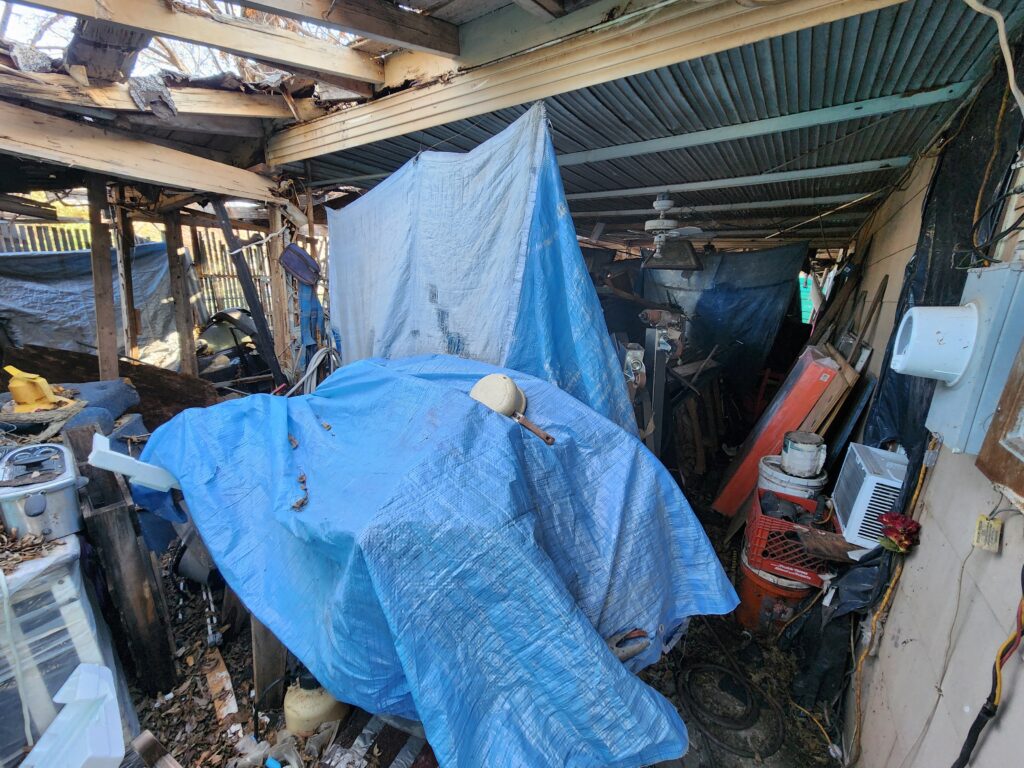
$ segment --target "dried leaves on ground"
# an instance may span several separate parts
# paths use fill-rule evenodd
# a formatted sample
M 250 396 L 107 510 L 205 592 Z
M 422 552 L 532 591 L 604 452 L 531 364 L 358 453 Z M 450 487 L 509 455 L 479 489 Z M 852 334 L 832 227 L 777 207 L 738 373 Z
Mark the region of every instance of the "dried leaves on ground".
M 16 537 L 0 532 L 0 565 L 5 575 L 12 573 L 20 564 L 45 556 L 64 544 L 61 540 L 45 541 L 42 535 L 27 535 Z

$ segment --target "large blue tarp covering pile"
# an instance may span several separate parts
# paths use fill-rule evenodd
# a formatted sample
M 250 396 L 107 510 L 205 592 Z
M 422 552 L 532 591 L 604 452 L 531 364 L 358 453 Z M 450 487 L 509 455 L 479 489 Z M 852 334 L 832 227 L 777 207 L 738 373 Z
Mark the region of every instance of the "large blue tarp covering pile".
M 483 361 L 529 373 L 552 382 L 629 431 L 637 429 L 618 360 L 576 238 L 542 104 L 537 104 L 506 130 L 467 153 L 423 152 L 357 201 L 329 213 L 331 323 L 340 338 L 344 363 L 371 357 L 395 358 L 430 353 L 446 353 Z
M 480 377 L 500 369 L 480 362 L 440 355 L 393 360 L 367 359 L 336 371 L 313 395 L 289 398 L 258 395 L 184 412 L 154 432 L 141 458 L 167 468 L 180 479 L 193 519 L 226 580 L 248 606 L 336 697 L 374 712 L 420 718 L 441 766 L 642 766 L 679 756 L 687 746 L 686 728 L 670 703 L 631 673 L 657 660 L 693 614 L 726 614 L 737 600 L 711 546 L 675 481 L 636 438 L 557 387 L 528 375 L 506 370 L 528 395 L 527 415 L 557 438 L 550 448 L 514 422 L 473 401 L 466 393 Z M 650 649 L 623 665 L 606 646 L 605 638 L 640 627 L 654 638 Z

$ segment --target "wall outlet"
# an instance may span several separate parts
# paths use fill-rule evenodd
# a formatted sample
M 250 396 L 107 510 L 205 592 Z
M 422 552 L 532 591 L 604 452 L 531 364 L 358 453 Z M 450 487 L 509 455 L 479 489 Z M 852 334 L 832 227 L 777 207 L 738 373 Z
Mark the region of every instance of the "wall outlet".
M 995 553 L 999 553 L 1001 548 L 1001 541 L 1003 522 L 999 519 L 990 519 L 988 515 L 982 514 L 977 519 L 973 539 L 973 545 L 978 548 Z

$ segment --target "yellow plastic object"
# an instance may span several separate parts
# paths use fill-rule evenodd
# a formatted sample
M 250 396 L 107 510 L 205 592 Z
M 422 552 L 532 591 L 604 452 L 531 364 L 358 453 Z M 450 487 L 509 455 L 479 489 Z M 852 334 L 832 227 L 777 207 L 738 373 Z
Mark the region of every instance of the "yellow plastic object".
M 14 413 L 29 413 L 41 410 L 50 410 L 59 407 L 68 401 L 54 394 L 48 382 L 39 375 L 24 372 L 13 366 L 7 366 L 3 369 L 11 376 L 8 388 L 15 402 Z

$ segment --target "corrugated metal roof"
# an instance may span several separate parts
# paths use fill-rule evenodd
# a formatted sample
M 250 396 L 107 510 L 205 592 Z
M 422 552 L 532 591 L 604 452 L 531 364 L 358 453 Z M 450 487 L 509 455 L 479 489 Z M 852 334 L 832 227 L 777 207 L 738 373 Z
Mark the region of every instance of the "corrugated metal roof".
M 995 25 L 957 0 L 910 0 L 903 4 L 548 99 L 547 104 L 556 151 L 562 154 L 705 130 L 975 80 L 987 72 L 996 53 Z M 732 177 L 914 155 L 922 152 L 958 106 L 954 102 L 885 115 L 670 151 L 562 168 L 567 193 L 623 189 Z M 392 172 L 421 150 L 467 151 L 505 127 L 525 111 L 525 105 L 323 157 L 314 162 L 317 179 Z M 674 195 L 679 205 L 723 204 L 759 200 L 775 200 L 869 191 L 895 183 L 902 171 L 741 187 Z M 650 196 L 572 201 L 573 211 L 648 208 Z M 988 4 L 1006 14 L 1010 29 L 1018 30 L 1024 20 L 1024 4 L 1013 0 L 989 0 Z M 589 230 L 593 220 L 583 220 L 579 228 Z

